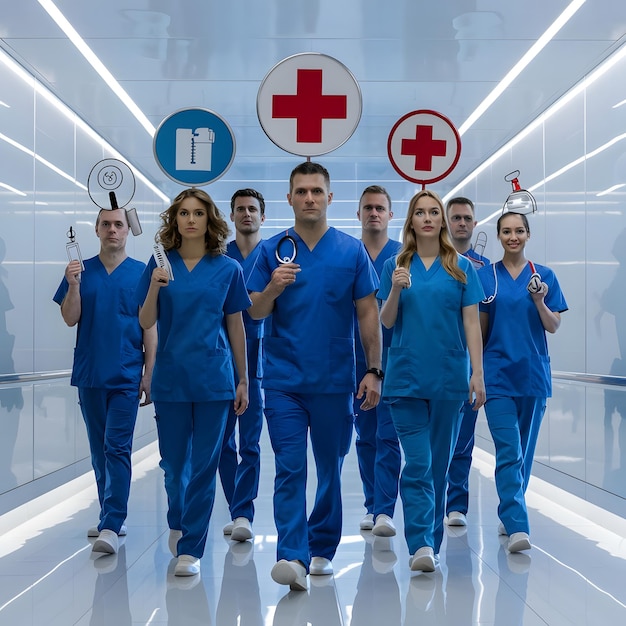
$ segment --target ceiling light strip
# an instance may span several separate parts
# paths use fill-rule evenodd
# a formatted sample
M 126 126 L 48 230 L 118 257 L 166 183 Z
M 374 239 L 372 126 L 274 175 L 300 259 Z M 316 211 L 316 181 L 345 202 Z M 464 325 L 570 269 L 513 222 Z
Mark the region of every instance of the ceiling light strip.
M 101 77 L 109 87 L 128 109 L 152 138 L 157 130 L 136 103 L 132 99 L 97 56 L 80 36 L 71 24 L 51 0 L 38 0 L 39 3 L 66 35 L 84 57 Z
M 27 194 L 5 183 L 1 182 L 0 183 L 0 187 L 1 187 L 18 195 L 22 196 L 26 196 Z
M 78 127 L 113 157 L 126 162 L 125 158 L 79 116 L 60 100 L 46 87 L 37 80 L 30 74 L 9 55 L 4 50 L 0 49 L 0 61 L 60 112 L 73 124 Z M 130 164 L 128 164 L 135 176 L 139 179 L 164 202 L 169 203 L 170 199 L 143 174 Z M 10 144 L 43 162 L 34 152 L 25 147 L 6 136 L 0 133 L 0 138 Z M 87 188 L 64 172 L 63 176 L 74 182 L 82 189 Z
M 543 124 L 573 99 L 611 69 L 626 56 L 626 44 L 624 44 L 612 55 L 585 78 L 577 84 L 515 136 L 480 165 L 443 197 L 445 203 L 461 189 L 469 183 L 526 137 L 539 126 Z M 587 157 L 593 155 L 592 152 Z
M 459 127 L 458 131 L 461 136 L 472 126 L 502 94 L 530 63 L 554 37 L 559 31 L 580 8 L 587 0 L 574 0 L 559 16 L 549 27 L 487 96 L 470 115 L 464 123 Z

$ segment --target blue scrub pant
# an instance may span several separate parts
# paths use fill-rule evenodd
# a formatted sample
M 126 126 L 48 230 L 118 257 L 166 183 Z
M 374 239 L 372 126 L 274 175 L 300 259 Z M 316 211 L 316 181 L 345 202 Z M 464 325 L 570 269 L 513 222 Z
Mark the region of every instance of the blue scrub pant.
M 137 415 L 139 400 L 138 390 L 126 390 L 79 388 L 78 393 L 81 410 L 86 427 L 90 448 L 92 465 L 95 475 L 101 512 L 98 530 L 108 529 L 118 533 L 126 517 L 131 478 L 131 458 L 133 434 Z
M 318 556 L 332 559 L 340 542 L 342 525 L 342 509 L 340 477 L 343 460 L 349 449 L 353 422 L 351 393 L 339 394 L 297 394 L 271 390 L 265 390 L 265 413 L 271 442 L 275 457 L 276 473 L 274 487 L 274 517 L 278 533 L 277 560 L 300 560 L 308 570 L 311 556 Z M 307 463 L 307 437 L 309 433 L 317 474 L 317 488 L 314 506 L 307 521 L 306 501 Z
M 211 402 L 171 402 L 155 401 L 156 417 L 161 460 L 160 465 L 165 475 L 165 485 L 168 501 L 167 517 L 169 528 L 183 531 L 178 544 L 178 555 L 184 554 L 199 558 L 203 556 L 216 489 L 216 477 L 224 431 L 231 400 L 220 400 Z
M 261 388 L 261 379 L 251 376 L 249 380 L 249 404 L 247 409 L 241 416 L 237 417 L 232 406 L 230 408 L 223 441 L 219 466 L 219 473 L 224 493 L 229 506 L 231 518 L 246 517 L 251 523 L 254 518 L 254 501 L 258 493 L 260 469 L 260 439 L 263 421 L 263 400 Z M 239 447 L 240 462 L 238 458 L 235 430 L 238 423 Z
M 404 511 L 405 535 L 410 554 L 414 554 L 421 547 L 429 546 L 438 554 L 443 538 L 443 523 L 448 469 L 460 425 L 462 400 L 429 400 L 403 397 L 391 399 L 389 404 L 393 421 L 406 459 L 400 481 L 400 490 Z
M 467 515 L 469 500 L 469 480 L 475 436 L 475 428 L 478 412 L 473 409 L 471 404 L 467 401 L 463 404 L 461 425 L 458 438 L 448 472 L 448 483 L 446 513 L 456 511 Z
M 364 398 L 358 399 L 354 398 L 355 429 L 357 434 L 355 445 L 365 499 L 364 503 L 367 513 L 376 515 L 383 514 L 393 517 L 398 494 L 398 486 L 401 463 L 401 456 L 399 443 L 388 405 L 382 402 L 375 408 L 365 411 L 359 408 Z M 363 377 L 357 374 L 357 381 Z
M 533 459 L 540 427 L 546 407 L 546 398 L 528 397 L 492 397 L 486 402 L 485 409 L 489 428 L 494 442 L 496 454 L 495 481 L 499 498 L 498 515 L 509 535 L 518 532 L 529 532 L 528 515 L 524 496 L 530 479 Z

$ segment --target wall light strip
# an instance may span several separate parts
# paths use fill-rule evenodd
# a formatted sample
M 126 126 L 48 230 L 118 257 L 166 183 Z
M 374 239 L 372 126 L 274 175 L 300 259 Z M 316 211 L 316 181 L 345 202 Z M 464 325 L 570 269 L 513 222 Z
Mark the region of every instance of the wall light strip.
M 598 148 L 572 161 L 527 189 L 531 192 L 534 191 L 540 187 L 553 180 L 567 171 L 589 159 L 596 156 L 620 141 L 626 139 L 626 132 L 620 135 L 615 137 Z
M 607 195 L 617 190 L 626 186 L 626 182 L 625 184 L 617 184 L 612 186 L 607 189 L 600 192 L 595 195 L 599 197 Z
M 0 134 L 0 139 L 31 157 L 72 183 L 83 190 L 87 192 L 87 187 L 81 183 L 74 177 L 59 168 L 50 162 L 23 145 L 7 136 L 1 133 Z
M 0 187 L 1 187 L 18 195 L 22 196 L 26 196 L 27 194 L 5 183 L 0 182 Z
M 9 55 L 0 48 L 0 61 L 60 112 L 72 123 L 76 125 L 112 156 L 126 162 L 125 158 L 91 127 L 66 105 L 62 102 L 46 87 L 39 82 Z M 169 204 L 171 200 L 142 173 L 129 163 L 128 164 L 135 176 L 139 179 L 163 201 Z M 2 139 L 34 157 L 34 153 L 23 146 L 3 135 L 0 135 Z
M 135 117 L 152 138 L 157 131 L 145 114 L 121 86 L 111 73 L 91 49 L 80 36 L 71 24 L 51 0 L 38 0 L 39 3 L 66 35 L 84 57 L 101 77 L 109 87 Z
M 526 137 L 534 130 L 543 124 L 573 99 L 611 69 L 626 56 L 626 44 L 624 44 L 612 55 L 586 77 L 577 84 L 515 136 L 480 165 L 442 198 L 444 203 L 455 195 L 461 189 L 469 183 Z
M 568 6 L 531 47 L 488 95 L 470 115 L 464 123 L 458 129 L 459 135 L 463 135 L 487 110 L 502 94 L 531 62 L 555 36 L 559 31 L 583 5 L 586 0 L 573 0 Z

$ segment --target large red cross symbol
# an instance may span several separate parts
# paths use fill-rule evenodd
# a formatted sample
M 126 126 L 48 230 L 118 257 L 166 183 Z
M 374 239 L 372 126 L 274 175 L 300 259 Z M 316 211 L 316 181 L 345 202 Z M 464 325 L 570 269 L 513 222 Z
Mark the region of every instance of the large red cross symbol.
M 272 118 L 296 118 L 296 141 L 304 143 L 322 143 L 322 119 L 347 119 L 347 95 L 322 95 L 322 69 L 297 69 L 297 87 L 295 95 L 272 95 Z
M 417 125 L 415 139 L 402 139 L 401 146 L 401 155 L 406 156 L 415 156 L 415 162 L 414 169 L 417 171 L 432 171 L 432 160 L 434 156 L 446 156 L 446 140 L 433 140 L 433 126 Z

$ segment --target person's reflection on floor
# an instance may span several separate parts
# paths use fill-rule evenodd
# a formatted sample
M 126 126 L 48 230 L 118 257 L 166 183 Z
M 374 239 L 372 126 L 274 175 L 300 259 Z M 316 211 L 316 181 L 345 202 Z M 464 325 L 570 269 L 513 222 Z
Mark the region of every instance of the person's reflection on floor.
M 495 601 L 494 624 L 505 624 L 509 626 L 521 626 L 526 623 L 524 618 L 526 603 L 529 571 L 531 566 L 531 558 L 528 554 L 520 553 L 509 553 L 506 549 L 506 542 L 501 538 L 503 542 L 498 552 L 497 559 L 499 578 Z M 521 601 L 517 610 L 512 610 L 511 595 L 517 596 Z
M 167 626 L 211 626 L 212 622 L 206 590 L 200 575 L 185 577 L 175 576 L 174 571 L 177 561 L 174 557 L 170 562 L 167 573 L 166 609 L 168 617 Z
M 449 623 L 446 618 L 443 588 L 443 575 L 439 568 L 433 573 L 420 573 L 412 575 L 410 580 L 406 598 L 406 608 L 404 626 L 438 626 Z
M 281 598 L 276 607 L 272 624 L 274 626 L 308 626 L 308 610 L 310 599 L 308 593 L 299 591 L 291 591 Z
M 225 557 L 222 582 L 216 615 L 216 621 L 219 626 L 235 625 L 240 626 L 262 626 L 264 622 L 261 609 L 261 603 L 256 569 L 253 557 L 254 546 L 250 541 L 232 543 Z
M 344 623 L 335 587 L 333 575 L 311 577 L 309 593 L 290 591 L 287 595 L 283 596 L 276 607 L 272 626 L 342 626 Z M 359 623 L 353 620 L 353 624 Z
M 386 626 L 401 626 L 401 607 L 399 589 L 393 568 L 397 560 L 392 548 L 392 538 L 375 537 L 369 532 L 363 532 L 365 543 L 364 556 L 353 606 L 352 624 L 378 624 Z
M 94 556 L 94 567 L 98 573 L 94 589 L 90 626 L 131 626 L 133 622 L 130 610 L 127 577 L 125 546 L 121 544 L 117 554 L 112 555 Z
M 476 619 L 474 609 L 476 590 L 474 584 L 474 577 L 472 557 L 473 554 L 468 544 L 467 537 L 467 527 L 455 527 L 454 530 L 447 529 L 447 544 L 445 552 L 445 560 L 447 573 L 445 579 L 445 593 L 446 623 L 455 624 L 474 623 Z
M 342 626 L 344 623 L 342 616 L 333 575 L 311 577 L 309 596 L 309 606 L 307 619 L 310 626 Z

